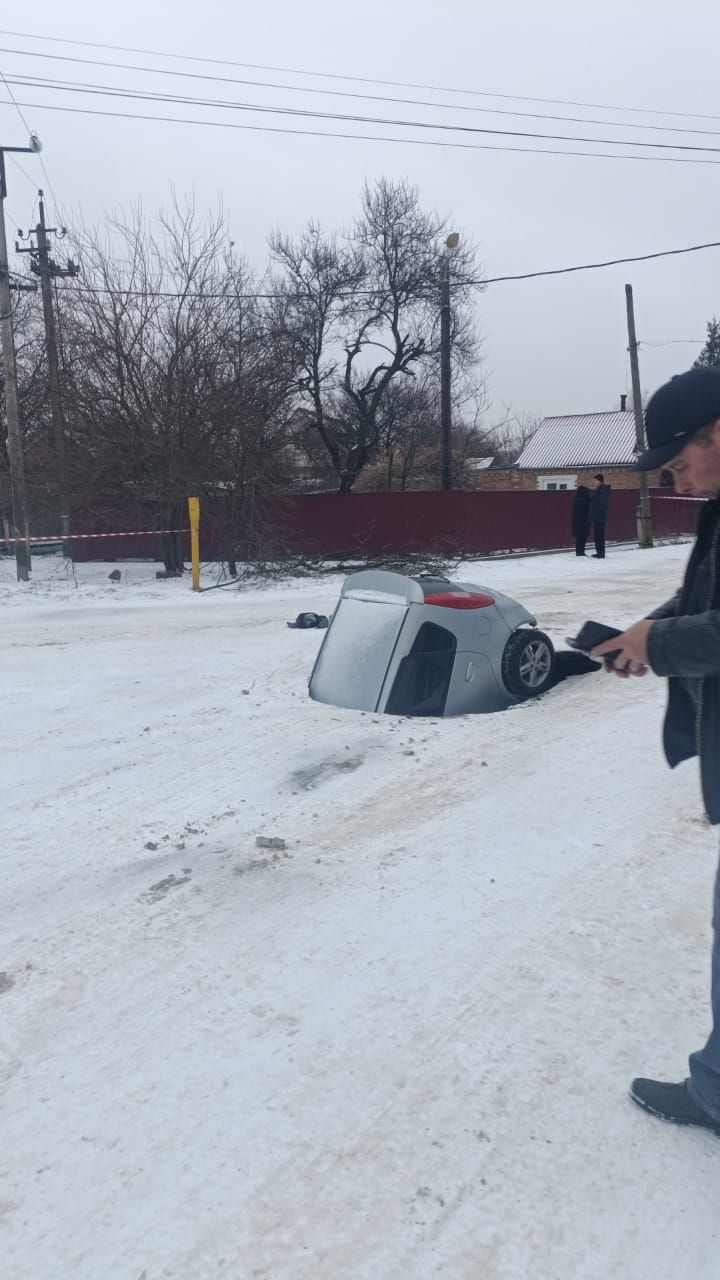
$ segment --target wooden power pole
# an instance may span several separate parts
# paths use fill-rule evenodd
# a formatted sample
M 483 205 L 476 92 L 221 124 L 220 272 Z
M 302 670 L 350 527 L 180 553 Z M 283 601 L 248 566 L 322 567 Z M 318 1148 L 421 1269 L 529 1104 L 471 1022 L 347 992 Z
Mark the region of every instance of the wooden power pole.
M 4 202 L 6 194 L 6 181 L 3 149 L 0 149 L 0 334 L 2 349 L 7 430 L 7 442 L 12 500 L 13 533 L 16 563 L 17 581 L 29 581 L 30 549 L 23 448 L 20 422 L 15 351 L 12 318 L 12 304 L 4 213 Z
M 65 268 L 60 266 L 50 257 L 49 235 L 64 236 L 65 230 L 46 226 L 43 191 L 39 190 L 39 220 L 35 230 L 35 244 L 23 249 L 16 245 L 17 253 L 31 253 L 31 269 L 40 279 L 43 307 L 48 369 L 48 387 L 50 403 L 53 441 L 56 460 L 56 489 L 60 504 L 60 518 L 62 532 L 66 540 L 70 532 L 69 499 L 65 439 L 65 430 L 58 356 L 57 333 L 52 293 L 52 279 L 77 276 L 79 268 L 70 260 Z M 64 542 L 64 555 L 70 555 L 70 543 Z M 32 233 L 28 232 L 26 239 L 30 239 Z
M 450 281 L 450 257 L 459 244 L 459 234 L 455 232 L 447 236 L 440 264 L 440 407 L 441 429 L 441 489 L 450 490 L 453 484 L 452 467 L 452 410 L 451 387 L 451 340 Z
M 632 286 L 626 283 L 625 288 L 631 376 L 636 438 L 635 450 L 638 456 L 644 452 L 646 448 L 638 358 L 638 346 L 636 336 Z M 648 549 L 653 546 L 651 509 L 647 476 L 647 472 L 639 472 L 640 488 L 640 502 L 637 521 L 639 547 Z

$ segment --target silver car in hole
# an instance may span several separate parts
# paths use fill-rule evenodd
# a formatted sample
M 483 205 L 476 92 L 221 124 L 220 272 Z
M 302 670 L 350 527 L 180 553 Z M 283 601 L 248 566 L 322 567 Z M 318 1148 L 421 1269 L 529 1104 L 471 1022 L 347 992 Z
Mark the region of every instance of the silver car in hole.
M 309 684 L 312 699 L 340 707 L 391 714 L 440 717 L 494 711 L 544 692 L 554 681 L 555 655 L 551 640 L 536 628 L 536 620 L 521 604 L 493 589 L 424 574 L 412 578 L 393 572 L 372 570 L 351 574 L 345 581 L 338 604 L 315 661 Z

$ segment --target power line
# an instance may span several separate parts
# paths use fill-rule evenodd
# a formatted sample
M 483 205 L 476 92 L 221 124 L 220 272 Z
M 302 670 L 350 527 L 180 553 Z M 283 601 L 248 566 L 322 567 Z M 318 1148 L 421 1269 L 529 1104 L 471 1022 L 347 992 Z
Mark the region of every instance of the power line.
M 0 68 L 0 77 L 5 85 L 11 101 L 15 108 L 28 135 L 32 132 L 13 94 L 9 84 Z
M 297 136 L 342 138 L 343 139 L 456 149 L 584 157 L 596 159 L 616 159 L 639 162 L 716 165 L 720 161 L 707 159 L 673 156 L 641 155 L 607 152 L 589 152 L 559 148 L 517 147 L 495 144 L 452 142 L 435 139 L 400 137 L 373 134 L 347 133 L 340 131 L 290 129 L 274 126 L 230 122 L 123 112 L 113 112 L 90 108 L 68 107 L 56 104 L 23 102 L 23 106 L 46 110 L 111 118 L 191 125 Z M 657 146 L 662 144 L 624 143 L 616 140 L 610 145 Z M 519 134 L 523 136 L 542 138 L 550 135 Z M 709 151 L 713 148 L 681 148 Z M 570 137 L 567 141 L 583 141 Z M 669 149 L 676 149 L 668 144 Z
M 31 224 L 34 218 L 37 196 L 37 183 L 32 179 L 18 159 L 16 155 L 8 152 L 7 159 L 26 181 L 33 191 L 33 198 L 29 217 Z M 18 229 L 21 225 L 18 220 L 16 225 Z
M 663 347 L 671 345 L 702 345 L 706 340 L 704 337 L 697 339 L 654 340 L 644 340 L 638 343 L 638 347 Z
M 9 82 L 0 68 L 0 76 L 7 90 L 13 105 L 14 105 L 23 124 L 28 134 L 31 135 L 32 131 L 28 123 L 21 110 L 21 106 L 15 98 L 10 85 L 18 82 L 12 78 Z M 53 201 L 55 216 L 58 217 L 58 205 L 43 156 L 38 153 L 41 167 L 49 190 Z M 28 180 L 32 181 L 16 160 L 17 166 Z
M 8 153 L 7 158 L 36 192 L 37 187 L 36 182 L 32 179 L 15 155 Z
M 55 61 L 67 62 L 146 74 L 260 88 L 279 89 L 292 92 L 363 100 L 444 109 L 476 114 L 480 113 L 582 124 L 595 124 L 612 128 L 629 127 L 636 130 L 717 136 L 718 131 L 679 126 L 651 124 L 635 124 L 631 122 L 589 119 L 588 118 L 494 107 L 469 106 L 461 103 L 444 103 L 427 100 L 298 85 L 152 67 L 120 62 L 0 47 L 0 52 Z M 720 120 L 720 116 L 708 116 L 703 118 Z M 33 81 L 40 78 L 27 77 Z
M 15 107 L 22 122 L 29 136 L 32 132 L 28 123 L 22 112 L 20 107 L 15 98 L 10 85 L 17 82 L 12 80 L 9 82 L 0 68 L 0 76 L 6 88 L 12 103 Z M 29 183 L 35 188 L 36 185 L 26 172 L 15 156 L 10 156 L 17 167 Z M 52 194 L 52 190 L 43 157 L 39 156 L 42 169 Z M 33 201 L 33 209 L 31 215 L 31 220 L 34 213 L 35 206 Z
M 38 84 L 36 79 L 11 78 L 10 83 L 24 87 L 45 89 L 52 91 L 167 104 L 230 110 L 305 119 L 336 121 L 340 123 L 386 126 L 487 136 L 517 138 L 538 141 L 569 142 L 600 146 L 622 146 L 649 150 L 678 151 L 719 154 L 720 147 L 705 144 L 657 142 L 607 138 L 579 135 L 549 134 L 523 130 L 513 130 L 461 124 L 358 115 L 309 109 L 226 101 L 222 99 L 208 99 L 143 90 L 125 89 L 104 85 L 55 81 Z
M 488 284 L 531 279 L 579 272 L 644 261 L 696 252 L 710 248 L 720 247 L 720 241 L 691 246 L 686 248 L 674 249 L 610 260 L 595 262 L 562 268 L 488 278 L 481 282 L 470 281 L 469 284 L 482 283 Z
M 717 119 L 717 116 L 700 113 L 670 111 L 665 109 L 612 104 L 588 103 L 571 100 L 512 94 L 385 79 L 245 62 L 112 44 L 0 29 L 0 35 L 18 38 L 126 53 L 130 53 L 176 60 L 302 76 L 328 80 L 342 80 L 350 82 L 449 93 L 459 95 L 577 107 L 585 109 L 623 111 L 641 114 L 668 115 L 678 118 Z
M 720 241 L 698 244 L 692 246 L 558 268 L 515 274 L 459 281 L 463 287 L 479 287 L 494 284 L 548 277 L 599 269 L 697 252 L 712 248 L 720 248 Z M 245 300 L 277 300 L 281 299 L 307 301 L 307 293 L 291 295 L 280 292 L 238 292 L 234 291 L 189 293 L 185 290 L 178 291 L 134 290 L 83 285 L 62 286 L 59 291 L 77 294 L 134 297 L 153 297 L 167 299 L 183 298 L 207 300 L 216 299 L 230 302 Z M 349 293 L 338 293 L 337 298 L 348 298 L 360 296 L 378 296 L 381 291 L 357 289 Z M 676 340 L 690 342 L 703 340 Z
M 59 204 L 57 200 L 51 180 L 43 157 L 39 154 L 39 159 L 48 189 L 53 203 L 53 215 L 56 221 L 60 222 L 61 220 Z

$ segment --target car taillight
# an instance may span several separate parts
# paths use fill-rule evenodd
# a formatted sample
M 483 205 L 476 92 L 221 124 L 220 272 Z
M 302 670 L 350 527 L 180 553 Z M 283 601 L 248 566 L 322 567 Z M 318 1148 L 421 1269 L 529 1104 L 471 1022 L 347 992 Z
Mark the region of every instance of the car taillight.
M 457 609 L 466 610 L 488 607 L 494 605 L 495 601 L 492 596 L 480 593 L 454 592 L 449 591 L 425 596 L 425 604 Z

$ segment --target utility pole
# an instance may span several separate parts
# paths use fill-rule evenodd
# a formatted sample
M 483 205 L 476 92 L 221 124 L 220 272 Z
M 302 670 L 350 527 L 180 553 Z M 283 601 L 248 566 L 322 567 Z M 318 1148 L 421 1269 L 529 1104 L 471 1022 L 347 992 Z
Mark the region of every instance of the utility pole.
M 23 448 L 20 422 L 9 269 L 5 224 L 4 203 L 7 193 L 5 165 L 5 152 L 37 153 L 42 148 L 38 138 L 33 133 L 28 147 L 0 147 L 0 337 L 2 352 L 7 429 L 7 440 L 12 500 L 12 514 L 17 580 L 28 582 L 31 563 Z
M 48 236 L 53 234 L 61 238 L 66 234 L 65 228 L 47 227 L 45 221 L 44 194 L 41 188 L 39 192 L 39 221 L 35 229 L 36 244 L 22 250 L 16 243 L 17 253 L 31 253 L 31 269 L 40 279 L 43 307 L 48 367 L 48 385 L 50 402 L 53 440 L 56 458 L 57 474 L 56 486 L 60 505 L 61 529 L 65 540 L 69 536 L 69 499 L 65 441 L 65 433 L 57 345 L 57 335 L 52 293 L 52 279 L 78 276 L 79 267 L 70 260 L 65 268 L 61 267 L 50 257 Z M 70 553 L 70 543 L 65 541 L 63 551 L 67 557 Z M 30 239 L 32 231 L 25 237 L 19 232 L 21 238 Z
M 441 489 L 448 490 L 452 489 L 451 391 L 451 338 L 450 315 L 450 256 L 459 243 L 459 233 L 451 233 L 446 240 L 441 260 L 440 285 L 440 406 L 441 428 Z
M 626 284 L 625 289 L 631 375 L 636 438 L 635 450 L 638 456 L 644 452 L 646 448 L 638 357 L 638 346 L 636 336 L 632 285 Z M 637 520 L 639 547 L 644 548 L 652 548 L 653 544 L 651 507 L 648 486 L 647 473 L 640 471 L 640 501 Z

